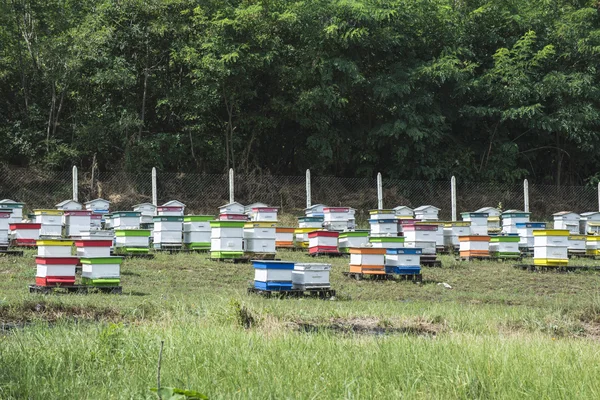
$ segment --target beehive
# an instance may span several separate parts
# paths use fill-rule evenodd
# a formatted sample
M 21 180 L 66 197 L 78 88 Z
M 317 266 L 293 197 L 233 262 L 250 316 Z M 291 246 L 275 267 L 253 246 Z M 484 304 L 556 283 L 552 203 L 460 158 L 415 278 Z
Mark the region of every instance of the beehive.
M 10 210 L 4 209 L 0 209 L 0 248 L 4 248 L 8 247 L 9 239 L 9 222 L 11 214 Z
M 243 234 L 245 222 L 243 221 L 210 221 L 211 231 L 211 258 L 237 258 L 243 256 Z
M 470 226 L 471 222 L 466 222 L 448 222 L 444 223 L 444 246 L 447 247 L 454 248 L 459 247 L 459 236 L 469 236 L 471 233 Z
M 294 248 L 294 234 L 295 228 L 285 227 L 276 227 L 276 248 Z
M 414 210 L 411 208 L 407 206 L 398 206 L 394 208 L 394 211 L 397 219 L 413 219 L 414 217 Z
M 398 224 L 396 219 L 369 219 L 370 229 L 370 237 L 394 236 L 398 236 Z
M 225 221 L 233 221 L 244 222 L 248 221 L 248 216 L 245 214 L 219 214 L 218 219 L 218 220 Z
M 372 246 L 376 248 L 395 249 L 404 247 L 405 238 L 397 236 L 395 237 L 370 237 L 369 241 Z
M 152 219 L 157 213 L 157 206 L 151 203 L 141 203 L 133 206 L 133 211 L 140 212 L 141 216 L 140 217 L 140 224 L 152 224 Z
M 592 256 L 600 256 L 600 236 L 587 236 L 586 241 L 586 254 Z
M 534 238 L 534 264 L 542 266 L 562 266 L 568 264 L 568 244 L 569 230 L 536 230 L 533 232 Z
M 502 232 L 509 234 L 517 233 L 516 223 L 525 223 L 529 222 L 530 213 L 517 210 L 508 210 L 502 213 Z
M 262 221 L 251 221 L 244 224 L 244 248 L 245 252 L 265 254 L 271 254 L 276 252 L 276 221 L 268 222 Z
M 184 207 L 178 206 L 158 206 L 157 209 L 157 216 L 179 216 L 179 217 L 184 215 Z
M 70 210 L 82 210 L 84 206 L 80 203 L 76 201 L 72 200 L 65 200 L 55 205 L 56 209 L 65 211 Z
M 105 214 L 109 213 L 110 203 L 110 202 L 104 199 L 100 198 L 98 198 L 84 203 L 85 209 L 93 212 L 99 214 Z
M 469 235 L 481 235 L 485 236 L 488 235 L 488 220 L 489 214 L 485 213 L 473 212 L 466 212 L 461 214 L 463 221 L 470 222 L 470 231 Z
M 586 255 L 586 235 L 574 234 L 570 234 L 568 238 L 568 254 L 575 255 Z
M 351 230 L 355 228 L 355 210 L 351 208 L 347 207 L 323 207 L 324 219 L 323 226 L 329 230 L 338 231 Z
M 184 220 L 184 216 L 165 215 L 153 217 L 154 231 L 153 230 L 154 242 L 154 248 L 159 249 L 166 247 L 175 247 L 182 246 L 183 218 Z
M 40 237 L 39 232 L 40 234 L 41 224 L 39 223 L 9 223 L 9 238 L 12 243 L 16 246 L 27 247 L 31 247 L 36 246 L 36 242 Z
M 569 211 L 561 211 L 553 214 L 554 222 L 554 230 L 562 230 L 566 229 L 572 234 L 579 234 L 580 232 L 579 228 L 581 216 L 579 214 Z
M 97 286 L 120 286 L 120 270 L 123 259 L 122 257 L 86 257 L 79 259 L 82 266 L 82 283 L 86 285 Z
M 520 240 L 519 236 L 492 236 L 490 240 L 489 248 L 490 256 L 498 258 L 520 258 L 519 242 Z
M 339 233 L 339 240 L 338 245 L 340 253 L 349 253 L 350 248 L 355 247 L 361 247 L 369 242 L 369 231 L 348 231 Z
M 385 257 L 385 271 L 389 274 L 417 274 L 421 273 L 420 258 L 422 250 L 418 248 L 396 248 L 394 249 L 387 249 Z
M 424 221 L 438 221 L 438 216 L 440 209 L 434 206 L 430 205 L 426 205 L 415 208 L 414 211 L 415 218 Z
M 338 253 L 338 243 L 339 233 L 331 231 L 315 231 L 308 233 L 309 241 L 309 254 L 326 253 Z
M 324 209 L 328 207 L 327 206 L 322 204 L 316 204 L 304 209 L 305 216 L 308 217 L 319 217 L 323 218 L 324 216 Z
M 459 242 L 460 246 L 459 249 L 461 257 L 479 257 L 489 257 L 490 253 L 490 236 L 482 235 L 471 235 L 467 236 L 463 236 L 459 237 Z
M 369 210 L 370 219 L 373 220 L 395 220 L 396 214 L 394 210 L 392 209 L 372 209 L 374 210 Z
M 437 221 L 422 221 L 417 223 L 420 225 L 429 225 L 435 227 L 435 243 L 436 249 L 442 251 L 444 248 L 444 226 L 445 222 Z M 403 234 L 404 236 L 404 231 Z
M 266 222 L 270 222 L 277 221 L 278 208 L 274 207 L 255 207 L 251 209 L 250 218 L 251 221 Z
M 398 225 L 398 231 L 399 235 L 403 235 L 403 229 L 405 225 L 413 225 L 421 222 L 420 220 L 414 219 L 398 219 L 397 217 Z
M 292 275 L 294 268 L 294 263 L 286 261 L 258 260 L 252 260 L 255 273 L 254 280 L 254 286 L 256 289 L 282 291 L 291 290 L 293 286 L 292 281 Z
M 5 209 L 10 210 L 11 214 L 9 219 L 9 223 L 20 223 L 23 219 L 23 213 L 24 203 L 18 202 L 8 199 L 0 200 L 0 209 Z
M 580 231 L 584 234 L 589 235 L 600 234 L 600 212 L 586 212 L 581 214 L 580 227 Z
M 111 254 L 112 240 L 83 239 L 75 240 L 76 252 L 77 257 L 110 257 Z
M 232 202 L 219 207 L 219 214 L 245 214 L 244 211 L 244 206 L 241 204 L 237 202 Z
M 214 219 L 214 216 L 202 215 L 186 215 L 183 220 L 183 243 L 187 248 L 197 250 L 210 250 L 211 232 L 210 221 Z
M 42 240 L 37 240 L 36 243 L 38 252 L 37 253 L 38 257 L 71 257 L 72 255 L 73 240 L 47 239 Z
M 324 218 L 322 217 L 317 217 L 311 216 L 313 217 L 298 217 L 298 224 L 299 228 L 310 228 L 321 229 L 323 226 Z
M 323 289 L 330 288 L 330 276 L 331 264 L 315 263 L 296 263 L 292 272 L 292 281 L 293 289 L 305 290 L 308 289 Z
M 350 248 L 350 263 L 349 268 L 351 273 L 372 274 L 385 274 L 385 261 L 386 249 L 382 248 L 376 248 L 363 247 L 359 248 Z
M 39 233 L 41 237 L 61 237 L 62 233 L 62 220 L 64 211 L 59 210 L 55 210 L 37 209 L 33 211 L 35 218 L 35 223 L 41 224 L 40 232 Z
M 309 246 L 309 240 L 308 233 L 316 231 L 321 229 L 317 228 L 305 227 L 307 228 L 298 228 L 294 230 L 295 238 L 295 247 L 306 248 L 306 250 Z
M 139 229 L 141 221 L 141 212 L 133 211 L 118 211 L 112 213 L 112 225 L 113 229 Z
M 520 238 L 519 247 L 527 249 L 533 249 L 534 245 L 534 238 L 533 234 L 534 230 L 545 230 L 548 225 L 544 222 L 526 222 L 524 223 L 516 223 L 516 227 L 517 233 Z
M 92 218 L 93 212 L 88 210 L 68 210 L 64 212 L 65 230 L 65 234 L 69 237 L 79 236 L 82 231 L 88 231 L 92 226 Z
M 475 211 L 477 213 L 487 213 L 488 215 L 487 222 L 488 220 L 488 234 L 494 233 L 495 234 L 501 232 L 502 229 L 500 223 L 500 217 L 501 213 L 499 209 L 492 207 L 483 207 Z
M 147 254 L 149 250 L 149 244 L 150 230 L 134 229 L 130 229 L 126 230 L 114 230 L 115 240 L 115 249 L 118 254 Z
M 76 266 L 79 262 L 79 257 L 36 257 L 36 284 L 40 286 L 70 286 L 75 284 L 76 272 Z
M 252 209 L 255 208 L 265 207 L 269 207 L 269 205 L 265 203 L 260 202 L 256 202 L 248 205 L 244 206 L 244 214 L 248 215 L 249 217 L 252 213 Z
M 403 224 L 403 235 L 405 238 L 405 247 L 416 248 L 421 248 L 424 254 L 435 254 L 438 240 L 438 225 L 433 225 L 417 223 L 413 224 Z

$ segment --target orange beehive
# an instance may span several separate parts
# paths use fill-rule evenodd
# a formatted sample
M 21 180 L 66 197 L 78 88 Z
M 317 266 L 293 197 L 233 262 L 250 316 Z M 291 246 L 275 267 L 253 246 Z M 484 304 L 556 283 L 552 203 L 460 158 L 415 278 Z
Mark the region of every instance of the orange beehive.
M 471 235 L 467 236 L 459 236 L 460 252 L 460 257 L 489 257 L 489 248 L 490 236 L 478 235 Z
M 294 234 L 295 228 L 276 227 L 276 248 L 294 248 Z
M 350 273 L 373 274 L 385 274 L 385 256 L 387 249 L 383 248 L 372 248 L 363 247 L 359 248 L 350 248 Z

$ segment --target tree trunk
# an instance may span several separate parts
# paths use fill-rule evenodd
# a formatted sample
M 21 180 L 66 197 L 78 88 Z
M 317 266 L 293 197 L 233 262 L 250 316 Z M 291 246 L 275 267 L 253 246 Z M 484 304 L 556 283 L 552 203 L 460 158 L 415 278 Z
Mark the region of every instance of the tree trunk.
M 562 161 L 563 155 L 560 146 L 560 137 L 558 131 L 556 134 L 556 149 L 557 155 L 556 153 L 557 160 L 556 181 L 557 188 L 561 186 L 561 179 Z
M 50 137 L 53 118 L 56 101 L 55 83 L 53 81 L 51 95 L 52 96 L 50 109 L 49 113 L 47 126 L 46 145 L 46 152 L 48 155 L 49 151 L 49 141 Z

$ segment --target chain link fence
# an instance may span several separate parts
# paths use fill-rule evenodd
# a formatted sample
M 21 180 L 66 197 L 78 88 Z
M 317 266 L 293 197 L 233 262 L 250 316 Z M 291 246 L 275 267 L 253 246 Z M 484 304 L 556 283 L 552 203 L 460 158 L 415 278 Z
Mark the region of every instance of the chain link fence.
M 26 209 L 53 208 L 61 201 L 72 197 L 72 171 L 50 171 L 0 166 L 0 198 L 8 198 L 26 203 Z M 157 192 L 159 205 L 176 198 L 186 204 L 186 213 L 214 214 L 219 206 L 229 201 L 228 174 L 159 173 L 157 177 Z M 111 201 L 111 210 L 130 210 L 135 204 L 152 201 L 152 186 L 151 173 L 107 172 L 78 172 L 78 201 L 83 202 L 99 197 Z M 248 174 L 237 174 L 235 178 L 235 200 L 243 204 L 258 202 L 280 207 L 285 214 L 301 215 L 306 203 L 306 182 L 304 176 L 283 176 Z M 368 210 L 377 208 L 377 188 L 375 179 L 324 177 L 313 176 L 311 182 L 312 204 L 322 203 L 331 206 L 348 206 L 357 209 L 357 220 L 364 221 L 368 218 Z M 415 181 L 383 179 L 383 202 L 385 207 L 433 205 L 441 209 L 440 220 L 451 220 L 451 181 Z M 579 212 L 598 210 L 598 194 L 596 188 L 585 186 L 552 186 L 531 184 L 530 189 L 530 208 L 533 220 L 551 220 L 552 213 L 564 210 Z M 504 209 L 524 209 L 523 184 L 499 184 L 463 182 L 457 183 L 457 212 L 474 211 L 487 205 Z

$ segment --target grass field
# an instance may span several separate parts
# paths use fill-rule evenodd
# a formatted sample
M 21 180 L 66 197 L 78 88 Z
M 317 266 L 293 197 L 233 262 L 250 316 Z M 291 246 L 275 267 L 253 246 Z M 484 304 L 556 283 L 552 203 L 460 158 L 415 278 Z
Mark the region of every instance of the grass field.
M 347 268 L 347 259 L 326 259 L 333 264 L 332 284 L 339 294 L 334 301 L 311 299 L 267 299 L 245 293 L 254 273 L 250 265 L 210 262 L 201 254 L 158 255 L 155 260 L 127 260 L 123 267 L 124 295 L 34 295 L 27 292 L 27 285 L 34 280 L 33 252 L 22 258 L 0 258 L 0 384 L 0 399 L 132 399 L 157 398 L 149 389 L 156 386 L 156 371 L 160 343 L 163 339 L 162 385 L 200 391 L 212 399 L 251 398 L 269 399 L 460 398 L 547 399 L 600 398 L 600 273 L 587 272 L 569 273 L 531 273 L 512 268 L 510 263 L 481 262 L 459 263 L 446 255 L 443 268 L 424 268 L 424 283 L 353 281 L 341 275 Z M 315 261 L 300 252 L 282 252 L 280 258 L 302 261 Z M 594 261 L 575 261 L 586 265 Z M 440 282 L 453 286 L 447 290 Z

